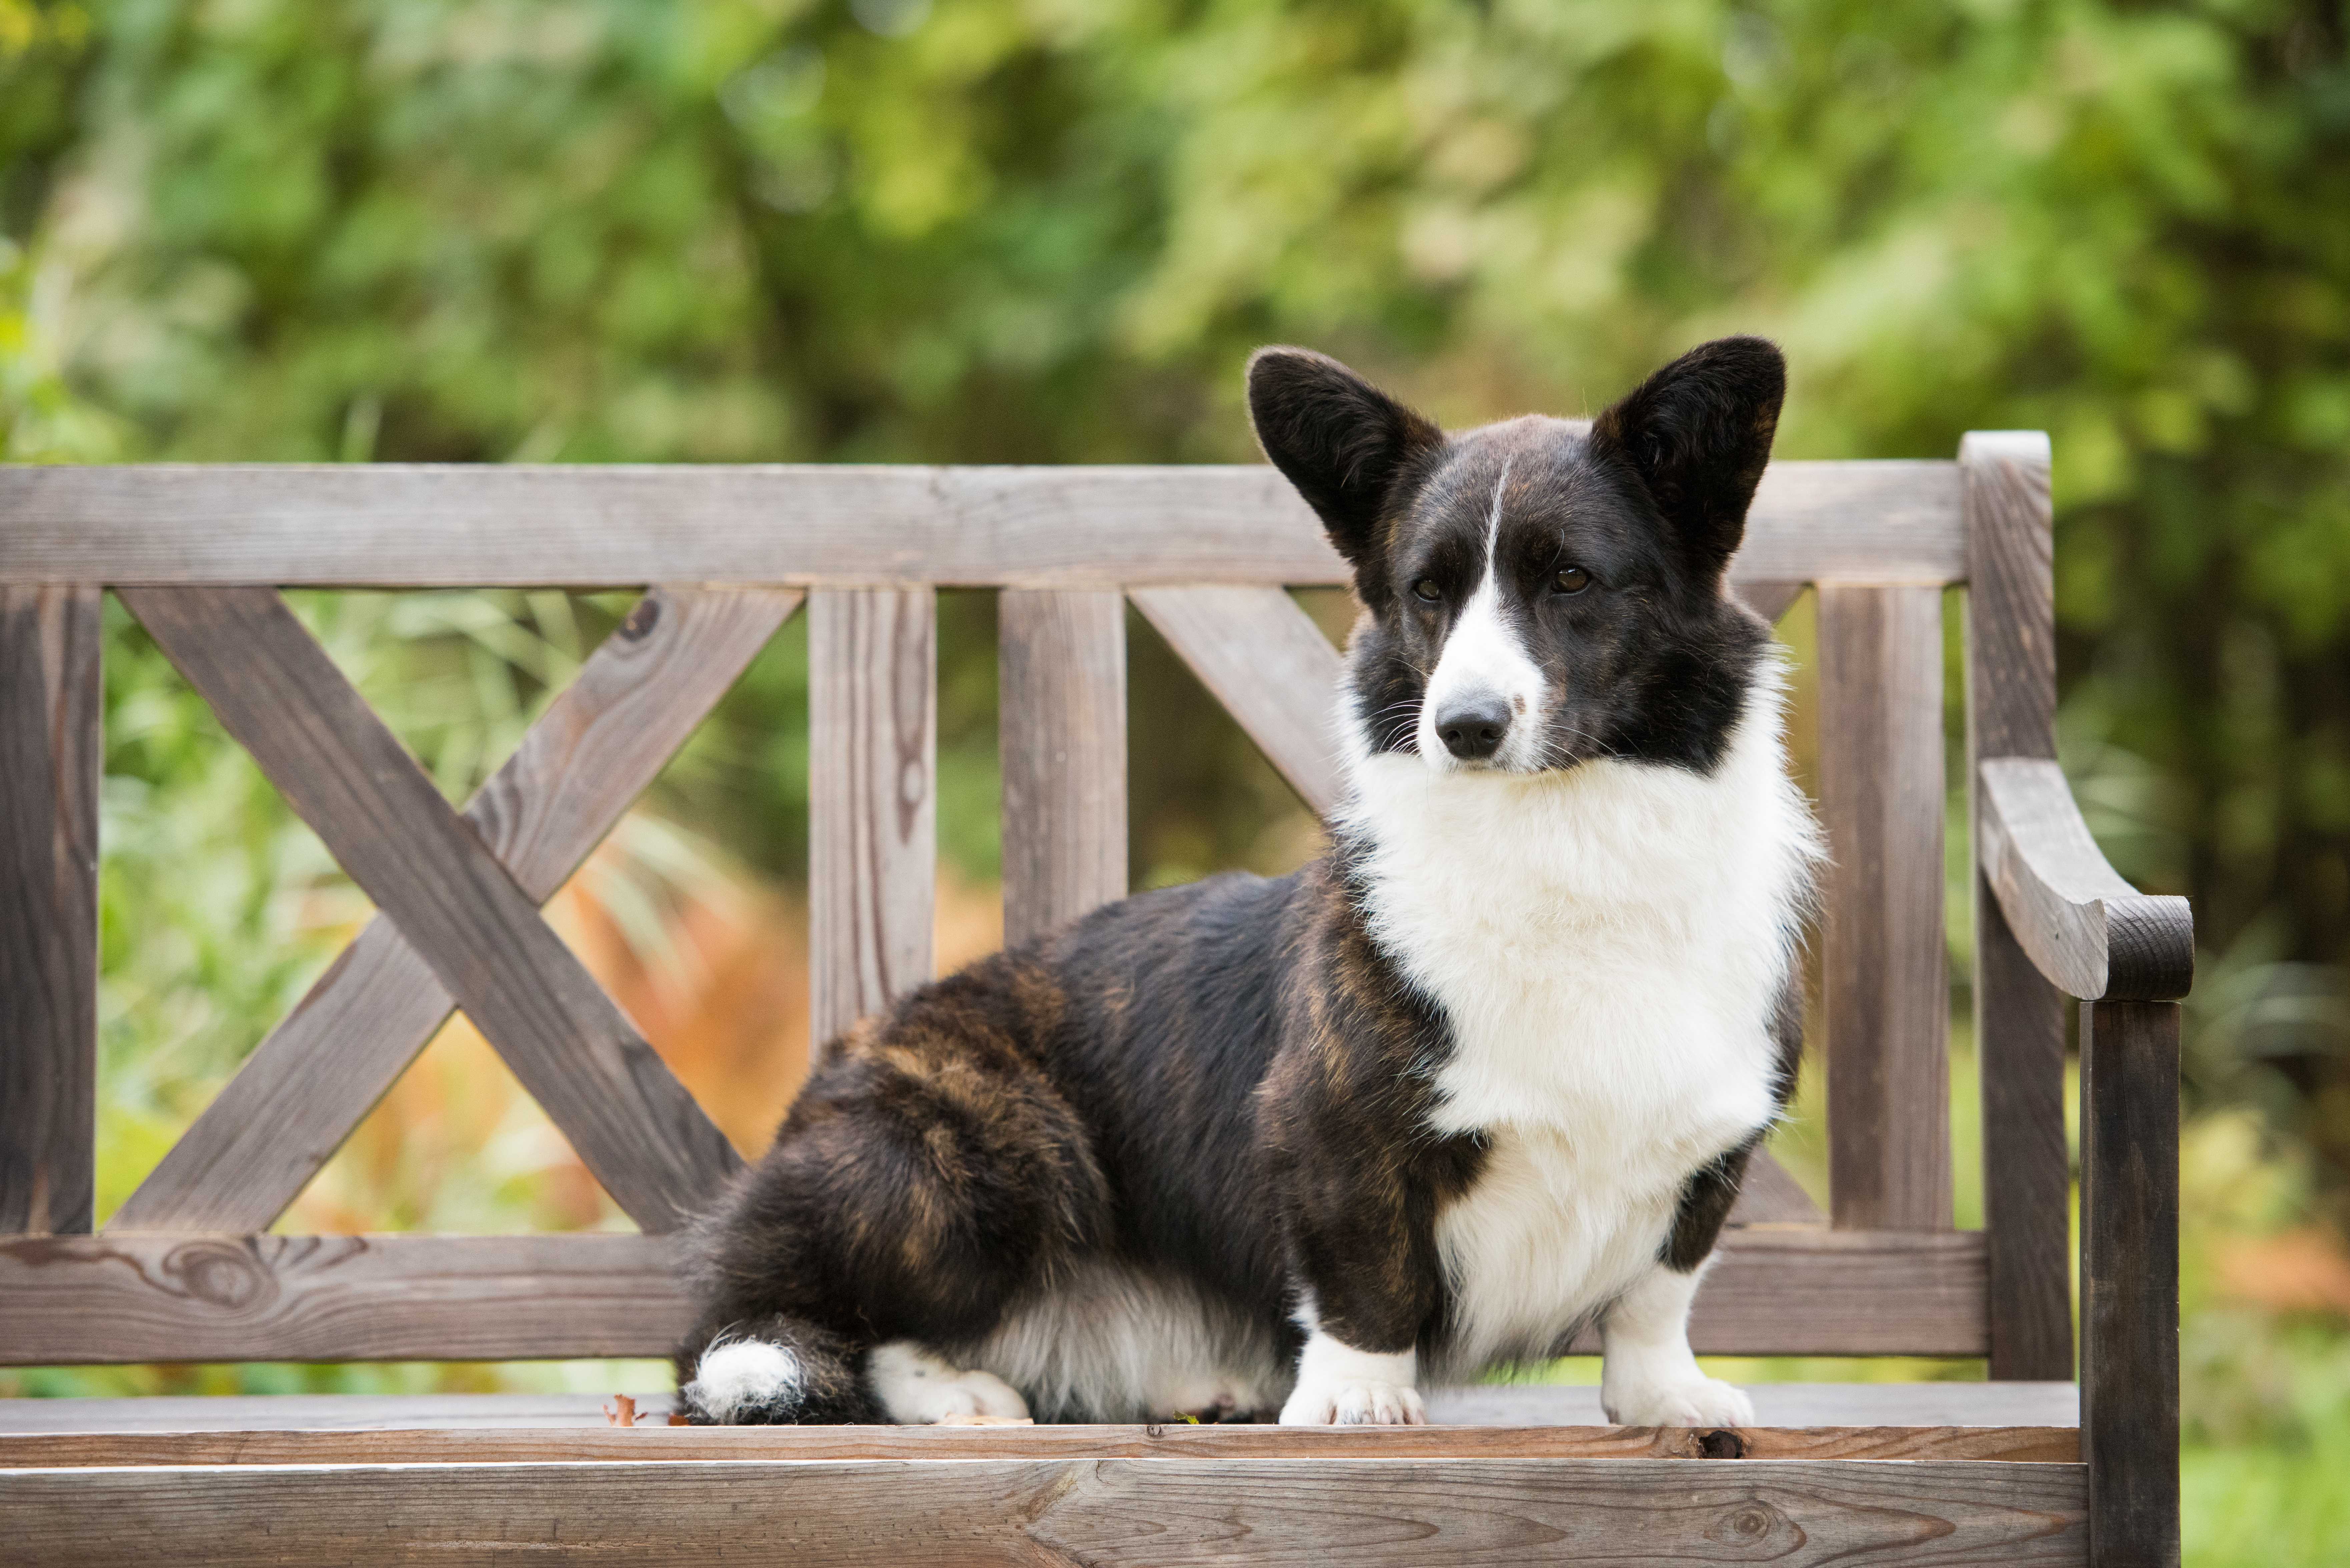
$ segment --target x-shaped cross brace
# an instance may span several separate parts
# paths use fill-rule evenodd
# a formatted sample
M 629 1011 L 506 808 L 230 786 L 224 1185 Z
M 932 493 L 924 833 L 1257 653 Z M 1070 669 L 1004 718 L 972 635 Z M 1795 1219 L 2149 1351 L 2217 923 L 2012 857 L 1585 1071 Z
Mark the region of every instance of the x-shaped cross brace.
M 165 652 L 380 911 L 109 1222 L 109 1230 L 259 1231 L 271 1224 L 449 1016 L 461 1005 L 612 1196 L 647 1231 L 671 1230 L 705 1203 L 740 1162 L 730 1145 L 632 1024 L 538 914 L 539 909 L 618 819 L 803 597 L 793 590 L 659 588 L 648 593 L 461 816 L 270 587 L 117 589 Z

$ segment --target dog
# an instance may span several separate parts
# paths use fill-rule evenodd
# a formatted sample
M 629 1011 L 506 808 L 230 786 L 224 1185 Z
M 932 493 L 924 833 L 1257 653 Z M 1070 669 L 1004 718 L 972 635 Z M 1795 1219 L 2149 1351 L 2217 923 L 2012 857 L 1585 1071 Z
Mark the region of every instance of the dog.
M 1783 670 L 1766 626 L 1724 587 L 1783 399 L 1784 361 L 1765 340 L 1733 337 L 1690 351 L 1585 426 L 1534 415 L 1450 434 L 1330 358 L 1295 348 L 1263 348 L 1248 367 L 1248 401 L 1259 441 L 1350 564 L 1358 605 L 1336 718 L 1349 789 L 1321 858 L 1277 880 L 1234 874 L 1131 897 L 919 990 L 827 1047 L 769 1150 L 694 1232 L 697 1325 L 677 1355 L 682 1406 L 695 1423 L 927 1423 L 968 1417 L 1094 1422 L 1270 1419 L 1290 1424 L 1421 1424 L 1424 1384 L 1559 1355 L 1586 1327 L 1600 1335 L 1608 1418 L 1638 1427 L 1751 1425 L 1747 1397 L 1700 1369 L 1686 1337 L 1690 1305 L 1750 1158 L 1791 1094 L 1801 1041 L 1800 946 L 1821 851 L 1816 826 L 1783 759 Z

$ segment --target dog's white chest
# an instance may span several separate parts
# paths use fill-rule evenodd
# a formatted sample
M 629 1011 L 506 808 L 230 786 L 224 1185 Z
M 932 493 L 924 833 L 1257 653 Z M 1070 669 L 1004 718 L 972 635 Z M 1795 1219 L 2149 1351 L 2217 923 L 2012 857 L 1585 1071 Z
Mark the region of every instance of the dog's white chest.
M 1589 763 L 1565 777 L 1436 776 L 1409 757 L 1358 761 L 1355 821 L 1370 831 L 1370 915 L 1383 949 L 1445 1011 L 1453 1040 L 1439 1073 L 1434 1131 L 1477 1135 L 1487 1147 L 1478 1180 L 1438 1215 L 1437 1240 L 1453 1296 L 1451 1371 L 1543 1354 L 1656 1262 L 1689 1174 L 1766 1125 L 1774 1112 L 1772 1019 L 1791 957 L 1814 834 L 1807 810 L 1780 767 L 1774 723 L 1742 727 L 1715 774 L 1614 763 Z

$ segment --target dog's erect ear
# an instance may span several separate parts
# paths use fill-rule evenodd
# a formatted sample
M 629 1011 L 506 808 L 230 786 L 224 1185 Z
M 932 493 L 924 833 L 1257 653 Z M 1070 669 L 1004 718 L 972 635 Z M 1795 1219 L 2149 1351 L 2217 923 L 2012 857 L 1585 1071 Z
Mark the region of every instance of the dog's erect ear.
M 1442 446 L 1443 433 L 1433 422 L 1386 395 L 1335 359 L 1304 348 L 1275 347 L 1258 350 L 1248 367 L 1248 396 L 1253 422 L 1263 452 L 1320 516 L 1335 545 L 1362 573 L 1378 554 L 1380 516 L 1397 478 L 1415 458 Z
M 1656 372 L 1643 385 L 1596 418 L 1591 437 L 1594 452 L 1614 452 L 1633 468 L 1700 570 L 1717 575 L 1742 541 L 1748 507 L 1768 459 L 1786 384 L 1784 359 L 1775 346 L 1757 337 L 1733 337 L 1703 344 Z

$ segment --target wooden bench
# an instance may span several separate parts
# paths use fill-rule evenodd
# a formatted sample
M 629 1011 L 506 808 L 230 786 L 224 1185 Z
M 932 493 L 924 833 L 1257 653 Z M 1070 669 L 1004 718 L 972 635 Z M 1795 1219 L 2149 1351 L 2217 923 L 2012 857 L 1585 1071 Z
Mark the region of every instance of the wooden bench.
M 1125 605 L 1134 603 L 1315 808 L 1339 791 L 1326 724 L 1337 657 L 1284 588 L 1346 581 L 1313 518 L 1269 468 L 153 467 L 0 469 L 0 1354 L 12 1364 L 661 1355 L 686 1324 L 672 1234 L 740 1162 L 724 1138 L 538 913 L 768 638 L 806 601 L 811 646 L 813 1022 L 824 1038 L 931 973 L 936 587 L 1000 589 L 1004 901 L 1014 941 L 1126 891 Z M 805 1563 L 1273 1561 L 1343 1547 L 1352 1563 L 1705 1561 L 2171 1563 L 2177 1551 L 2176 1072 L 2192 934 L 2184 901 L 2134 893 L 2097 853 L 2056 767 L 2048 443 L 2034 433 L 1971 434 L 1955 462 L 1780 462 L 1766 473 L 1733 574 L 1737 591 L 1774 618 L 1808 585 L 1817 591 L 1821 805 L 1835 855 L 1823 946 L 1831 1212 L 1772 1165 L 1760 1168 L 1697 1307 L 1701 1353 L 1987 1357 L 1990 1384 L 1756 1390 L 1765 1428 L 1712 1434 L 1606 1428 L 1585 1390 L 1490 1387 L 1438 1395 L 1432 1428 L 598 1429 L 592 1402 L 552 1402 L 17 1401 L 0 1410 L 0 1511 L 7 1550 L 47 1563 L 113 1563 L 166 1538 L 182 1562 L 463 1561 L 567 1544 L 620 1561 L 688 1561 L 724 1552 Z M 92 1208 L 100 595 L 110 588 L 135 615 L 381 911 L 101 1231 Z M 509 1237 L 271 1235 L 269 1227 L 455 1007 L 465 1011 L 643 1233 Z M 277 588 L 514 586 L 653 587 L 475 799 L 452 809 L 284 607 Z M 1965 595 L 1986 1227 L 1952 1224 L 1944 916 L 1943 592 Z M 2064 1095 L 2066 994 L 2083 1000 L 2082 1353 L 2075 1431 Z

